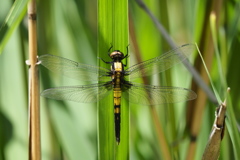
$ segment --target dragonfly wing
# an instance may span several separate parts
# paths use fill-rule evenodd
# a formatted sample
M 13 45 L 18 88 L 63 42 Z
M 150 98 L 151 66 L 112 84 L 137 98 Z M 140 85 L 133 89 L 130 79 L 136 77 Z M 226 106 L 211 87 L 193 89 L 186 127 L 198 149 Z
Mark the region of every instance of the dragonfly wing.
M 41 94 L 41 96 L 48 98 L 59 100 L 68 100 L 82 103 L 86 103 L 97 102 L 97 101 L 102 99 L 108 95 L 112 89 L 112 85 L 111 82 L 106 82 L 108 83 L 100 83 L 87 85 L 77 86 L 71 86 L 52 88 L 44 90 Z
M 187 45 L 182 45 L 182 46 L 172 50 L 162 55 L 146 61 L 136 64 L 125 70 L 126 74 L 128 74 L 130 78 L 130 80 L 144 76 L 148 76 L 154 74 L 162 72 L 183 61 L 193 53 L 196 49 L 196 48 L 195 44 L 185 44 Z
M 48 54 L 46 54 L 39 57 L 39 61 L 41 61 L 41 64 L 50 70 L 54 72 L 62 74 L 68 77 L 80 80 L 89 81 L 95 81 L 99 80 L 104 81 L 109 81 L 110 79 L 109 75 L 108 77 L 107 75 L 110 70 L 100 67 L 90 65 L 78 63 L 74 61 L 64 58 L 61 57 Z
M 135 84 L 135 83 L 128 86 L 127 85 L 124 93 L 123 91 L 123 97 L 132 103 L 147 105 L 155 105 L 167 103 L 173 103 L 182 102 L 195 99 L 197 96 L 195 92 L 191 90 L 185 88 L 175 87 L 164 87 L 149 85 L 139 84 Z

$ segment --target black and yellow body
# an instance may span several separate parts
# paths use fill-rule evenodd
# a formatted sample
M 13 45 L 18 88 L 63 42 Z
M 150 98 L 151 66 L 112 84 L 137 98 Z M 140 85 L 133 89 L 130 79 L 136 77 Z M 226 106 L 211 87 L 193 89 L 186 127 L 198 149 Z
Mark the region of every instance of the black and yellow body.
M 111 67 L 111 74 L 113 89 L 113 97 L 114 105 L 115 123 L 115 135 L 117 143 L 118 145 L 120 142 L 120 130 L 121 116 L 120 114 L 122 89 L 122 83 L 125 82 L 126 82 L 124 78 L 124 67 L 125 65 L 120 61 L 123 59 L 127 57 L 128 56 L 124 56 L 123 53 L 117 50 L 108 55 L 113 59 L 113 61 Z

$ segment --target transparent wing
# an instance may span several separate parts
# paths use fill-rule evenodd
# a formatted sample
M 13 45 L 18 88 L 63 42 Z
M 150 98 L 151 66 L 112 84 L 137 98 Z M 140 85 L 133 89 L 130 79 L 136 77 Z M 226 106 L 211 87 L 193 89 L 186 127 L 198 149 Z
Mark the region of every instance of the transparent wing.
M 68 59 L 57 56 L 52 55 L 48 54 L 46 54 L 39 57 L 39 61 L 41 61 L 41 64 L 50 70 L 56 73 L 59 73 L 71 78 L 72 78 L 85 81 L 95 81 L 99 80 L 104 81 L 109 81 L 110 79 L 109 75 L 108 77 L 107 75 L 110 70 L 100 67 L 90 65 L 78 63 Z
M 130 80 L 137 78 L 154 74 L 162 72 L 170 68 L 174 65 L 180 63 L 189 57 L 196 49 L 196 46 L 193 44 L 185 44 L 187 45 L 182 45 L 181 47 L 174 49 L 162 55 L 146 61 L 136 64 L 125 70 L 127 72 L 125 73 L 129 75 Z
M 195 92 L 191 90 L 185 88 L 173 87 L 164 87 L 149 85 L 139 84 L 135 84 L 135 83 L 130 86 L 126 85 L 125 86 L 126 88 L 123 93 L 123 97 L 132 103 L 147 105 L 155 105 L 167 103 L 173 103 L 182 102 L 195 99 L 197 96 Z
M 59 100 L 68 100 L 82 103 L 86 103 L 97 102 L 97 101 L 102 99 L 108 95 L 112 90 L 112 86 L 110 82 L 108 83 L 102 83 L 94 84 L 79 86 L 70 86 L 62 87 L 52 88 L 45 90 L 41 93 L 41 96 L 48 98 Z

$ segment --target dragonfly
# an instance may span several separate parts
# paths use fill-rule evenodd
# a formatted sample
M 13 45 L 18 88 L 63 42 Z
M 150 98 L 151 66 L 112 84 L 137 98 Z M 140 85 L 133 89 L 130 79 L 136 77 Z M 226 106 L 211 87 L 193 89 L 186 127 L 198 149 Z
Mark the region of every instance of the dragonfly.
M 125 69 L 126 65 L 121 60 L 128 58 L 128 53 L 125 55 L 119 50 L 110 51 L 112 47 L 108 50 L 108 56 L 112 59 L 109 62 L 102 59 L 103 62 L 109 64 L 110 69 L 76 62 L 68 59 L 53 55 L 47 54 L 40 56 L 39 60 L 43 66 L 52 71 L 74 79 L 85 81 L 100 81 L 98 83 L 76 86 L 68 86 L 52 88 L 44 90 L 41 94 L 41 96 L 57 100 L 68 100 L 83 103 L 92 103 L 100 100 L 112 93 L 113 97 L 114 116 L 115 126 L 115 138 L 118 145 L 120 142 L 120 125 L 121 97 L 132 103 L 144 105 L 157 105 L 167 103 L 172 103 L 183 102 L 195 99 L 197 96 L 195 92 L 189 89 L 185 88 L 169 86 L 159 86 L 135 83 L 126 79 L 128 78 L 132 80 L 146 76 L 148 76 L 162 72 L 187 59 L 195 49 L 195 44 L 186 44 L 174 49 L 159 56 L 142 62 Z

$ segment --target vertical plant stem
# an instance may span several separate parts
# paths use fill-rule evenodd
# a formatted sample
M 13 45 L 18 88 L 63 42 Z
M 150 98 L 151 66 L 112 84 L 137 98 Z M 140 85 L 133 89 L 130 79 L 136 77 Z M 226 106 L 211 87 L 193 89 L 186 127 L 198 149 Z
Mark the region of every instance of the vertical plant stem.
M 111 0 L 113 1 L 105 0 L 99 0 L 98 3 L 98 55 L 106 61 L 111 61 L 107 53 L 112 44 L 112 51 L 113 50 L 119 50 L 126 54 L 128 43 L 128 0 Z M 114 128 L 114 115 L 113 96 L 111 93 L 108 97 L 98 103 L 98 158 L 103 160 L 108 159 L 129 159 L 129 106 L 122 98 L 121 103 L 121 122 L 120 143 L 121 144 L 117 145 L 115 137 Z M 110 65 L 103 63 L 100 59 L 99 64 L 101 67 L 110 68 Z
M 153 107 L 150 108 L 151 113 L 154 124 L 156 131 L 158 139 L 159 144 L 161 148 L 162 156 L 165 160 L 171 160 L 171 156 L 169 148 L 167 141 L 167 139 L 163 131 L 163 128 L 160 122 L 159 121 L 159 117 L 158 117 L 156 109 Z
M 38 77 L 37 56 L 37 30 L 36 25 L 37 27 L 36 18 L 36 2 L 35 0 L 31 0 L 29 3 L 28 8 L 28 13 L 29 41 L 29 67 L 30 65 L 29 72 L 29 159 L 32 160 L 40 160 L 41 158 L 41 152 L 40 133 L 40 119 L 39 98 L 39 82 Z
M 192 84 L 192 90 L 193 90 L 197 93 L 198 97 L 195 101 L 193 101 L 189 102 L 188 106 L 187 115 L 187 123 L 190 128 L 191 140 L 188 148 L 188 152 L 186 158 L 187 160 L 191 160 L 194 159 L 197 148 L 197 140 L 199 132 L 200 132 L 203 115 L 206 104 L 207 97 L 203 90 L 193 81 Z M 219 20 L 221 12 L 222 2 L 224 1 L 209 1 L 208 6 L 210 6 L 207 10 L 206 17 L 203 25 L 203 29 L 200 44 L 200 48 L 199 48 L 202 52 L 207 66 L 209 70 L 211 70 L 213 59 L 214 47 L 214 43 L 212 34 L 210 28 L 210 23 L 209 19 L 212 11 L 216 13 L 216 28 L 218 31 L 219 24 Z M 197 63 L 195 65 L 205 83 L 207 84 L 209 83 L 209 79 L 205 70 L 204 66 L 200 60 L 197 59 L 201 57 L 198 57 L 196 60 Z M 190 107 L 193 106 L 195 107 Z

